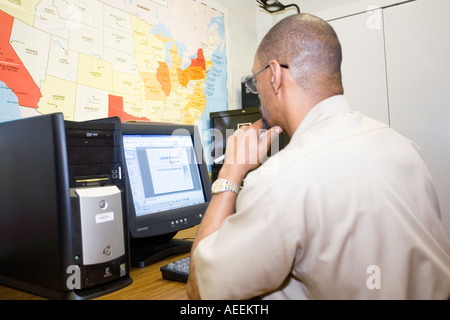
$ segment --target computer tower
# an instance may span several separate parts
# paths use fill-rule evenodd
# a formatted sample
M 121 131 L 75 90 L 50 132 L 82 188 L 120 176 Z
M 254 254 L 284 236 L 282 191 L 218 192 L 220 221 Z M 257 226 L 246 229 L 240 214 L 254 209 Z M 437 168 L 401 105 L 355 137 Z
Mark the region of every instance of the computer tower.
M 53 114 L 18 120 L 0 124 L 0 284 L 22 290 L 51 299 L 87 299 L 94 298 L 127 286 L 132 282 L 129 272 L 129 245 L 126 221 L 125 179 L 122 170 L 123 148 L 121 140 L 120 120 L 116 118 L 81 123 L 65 121 L 62 114 Z

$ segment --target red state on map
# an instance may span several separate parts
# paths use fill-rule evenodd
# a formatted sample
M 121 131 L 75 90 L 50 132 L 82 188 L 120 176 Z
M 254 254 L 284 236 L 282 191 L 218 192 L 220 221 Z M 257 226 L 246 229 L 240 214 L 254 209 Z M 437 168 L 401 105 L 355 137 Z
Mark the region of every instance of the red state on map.
M 17 97 L 20 106 L 34 108 L 38 108 L 38 103 L 42 95 L 39 88 L 34 81 L 32 77 L 16 53 L 10 42 L 10 38 L 14 20 L 14 17 L 10 16 L 0 9 L 0 71 L 1 75 L 0 80 L 5 83 L 7 87 L 11 89 Z
M 191 59 L 191 63 L 190 67 L 200 67 L 204 70 L 206 71 L 206 63 L 204 55 L 203 50 L 201 47 L 197 52 L 197 58 Z
M 118 117 L 123 121 L 149 121 L 151 120 L 143 117 L 141 118 L 133 116 L 127 113 L 123 110 L 123 97 L 113 95 L 109 95 L 109 112 L 108 116 L 111 117 Z

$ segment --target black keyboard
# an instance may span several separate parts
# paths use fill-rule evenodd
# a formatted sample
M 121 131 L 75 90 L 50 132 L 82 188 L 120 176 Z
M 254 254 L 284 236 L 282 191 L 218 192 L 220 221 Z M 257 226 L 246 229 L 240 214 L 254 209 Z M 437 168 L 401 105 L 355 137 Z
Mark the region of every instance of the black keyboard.
M 163 266 L 159 269 L 161 270 L 163 279 L 173 281 L 184 282 L 186 283 L 188 279 L 189 273 L 190 261 L 190 257 L 186 257 L 186 258 L 181 259 Z

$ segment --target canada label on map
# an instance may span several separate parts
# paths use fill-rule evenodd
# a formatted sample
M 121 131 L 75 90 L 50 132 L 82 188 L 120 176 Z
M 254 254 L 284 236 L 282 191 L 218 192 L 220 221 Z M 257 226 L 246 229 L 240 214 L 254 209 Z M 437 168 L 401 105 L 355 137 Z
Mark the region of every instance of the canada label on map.
M 226 40 L 225 35 L 224 14 L 195 0 L 125 0 L 103 1 L 61 0 L 0 0 L 0 121 L 7 121 L 24 116 L 62 112 L 66 120 L 82 121 L 117 116 L 123 121 L 134 120 L 195 124 L 208 118 L 210 112 L 228 109 Z

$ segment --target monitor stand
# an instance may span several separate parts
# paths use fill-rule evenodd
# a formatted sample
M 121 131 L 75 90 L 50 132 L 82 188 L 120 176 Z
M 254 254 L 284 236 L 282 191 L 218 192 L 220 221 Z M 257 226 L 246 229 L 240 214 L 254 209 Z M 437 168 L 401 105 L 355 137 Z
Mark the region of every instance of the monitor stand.
M 185 253 L 189 253 L 191 250 L 193 242 L 188 240 L 174 239 L 172 238 L 177 234 L 172 232 L 172 234 L 144 239 L 132 239 L 130 244 L 131 262 L 131 266 L 137 268 L 144 268 L 160 260 L 173 255 Z

